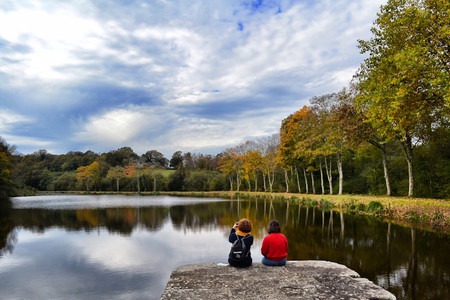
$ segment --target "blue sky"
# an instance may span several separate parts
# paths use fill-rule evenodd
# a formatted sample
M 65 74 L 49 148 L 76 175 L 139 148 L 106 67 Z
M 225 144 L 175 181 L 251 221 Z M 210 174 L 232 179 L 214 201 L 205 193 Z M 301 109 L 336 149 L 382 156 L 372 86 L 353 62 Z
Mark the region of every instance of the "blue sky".
M 154 148 L 169 157 L 176 151 L 216 154 L 239 143 L 278 132 L 282 119 L 306 104 L 311 97 L 338 91 L 348 84 L 363 59 L 357 48 L 357 39 L 369 39 L 371 27 L 384 0 L 270 1 L 205 0 L 201 1 L 116 1 L 2 0 L 0 4 L 0 136 L 24 154 L 43 149 L 55 154 L 90 150 L 101 153 L 129 145 L 138 155 Z

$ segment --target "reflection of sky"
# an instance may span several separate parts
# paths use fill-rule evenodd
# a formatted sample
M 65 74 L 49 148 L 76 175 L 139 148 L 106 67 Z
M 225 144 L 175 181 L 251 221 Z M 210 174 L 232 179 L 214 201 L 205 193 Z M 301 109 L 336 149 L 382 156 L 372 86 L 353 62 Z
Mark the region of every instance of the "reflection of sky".
M 39 234 L 22 229 L 17 232 L 18 242 L 13 253 L 0 258 L 0 289 L 4 298 L 39 298 L 90 299 L 149 298 L 159 298 L 173 269 L 179 265 L 195 263 L 226 263 L 230 245 L 227 239 L 229 228 L 211 228 L 194 231 L 186 228 L 175 230 L 168 219 L 159 231 L 148 231 L 140 227 L 136 228 L 129 237 L 107 232 L 103 227 L 97 231 L 86 232 L 82 231 L 67 231 L 57 228 L 51 229 Z M 253 259 L 260 261 L 259 245 L 255 244 L 252 248 Z
M 194 198 L 190 197 L 156 196 L 122 195 L 44 195 L 40 196 L 15 197 L 12 199 L 15 209 L 35 208 L 50 209 L 75 209 L 98 208 L 125 207 L 140 207 L 161 206 L 168 207 L 176 205 L 187 205 L 208 202 L 226 201 L 227 200 L 216 198 Z

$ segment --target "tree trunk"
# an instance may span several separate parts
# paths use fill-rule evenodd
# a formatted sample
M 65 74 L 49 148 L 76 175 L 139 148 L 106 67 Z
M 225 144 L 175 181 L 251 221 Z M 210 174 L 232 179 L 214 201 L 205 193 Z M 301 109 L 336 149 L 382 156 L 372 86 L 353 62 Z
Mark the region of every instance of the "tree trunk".
M 319 157 L 320 167 L 320 173 L 321 185 L 322 195 L 325 194 L 324 183 L 323 177 L 323 173 L 322 164 L 321 157 Z
M 408 167 L 409 185 L 408 196 L 411 197 L 413 196 L 414 181 L 413 170 L 413 153 L 411 137 L 408 136 L 405 141 L 401 142 L 405 155 L 407 161 Z
M 296 167 L 295 166 L 296 180 L 297 180 L 298 192 L 301 193 L 301 188 L 300 184 L 298 171 Z
M 332 160 L 330 157 L 330 164 L 328 168 L 327 159 L 325 155 L 325 162 L 326 172 L 329 184 L 329 188 L 330 194 L 333 194 L 332 177 Z
M 267 192 L 267 188 L 266 181 L 265 171 L 263 171 L 263 184 L 264 192 Z
M 237 185 L 237 191 L 241 191 L 240 190 L 241 179 L 239 174 L 237 171 L 237 179 L 236 177 Z
M 257 192 L 258 187 L 257 178 L 257 173 L 255 170 L 255 187 L 254 191 Z
M 118 177 L 116 180 L 117 192 L 119 192 L 119 186 L 120 188 L 119 181 L 120 180 Z
M 314 177 L 314 173 L 315 172 L 311 171 L 312 188 L 312 193 L 314 194 L 316 193 L 315 186 Z
M 305 168 L 303 168 L 304 177 L 305 181 L 305 191 L 307 195 L 309 192 L 309 187 L 308 183 L 307 176 Z
M 230 191 L 233 191 L 233 178 L 230 174 L 229 178 L 230 182 Z
M 343 175 L 342 162 L 339 151 L 337 154 L 337 164 L 339 175 L 339 195 L 342 195 L 343 191 Z
M 137 179 L 137 188 L 139 194 L 140 192 L 140 177 L 138 174 Z
M 286 189 L 286 193 L 289 193 L 289 181 L 288 174 L 286 169 L 284 169 L 285 177 Z
M 251 175 L 247 174 L 247 178 L 248 186 L 249 190 L 247 191 L 251 192 L 252 188 L 251 190 L 251 183 L 250 176 Z
M 387 161 L 386 145 L 384 144 L 383 143 L 381 150 L 382 148 L 383 158 L 383 163 L 384 175 L 386 184 L 387 196 L 391 196 L 391 189 L 390 185 L 388 168 Z
M 269 189 L 272 194 L 273 189 L 274 177 L 275 177 L 274 170 L 272 173 L 272 177 L 271 174 L 269 167 L 268 169 L 268 173 Z

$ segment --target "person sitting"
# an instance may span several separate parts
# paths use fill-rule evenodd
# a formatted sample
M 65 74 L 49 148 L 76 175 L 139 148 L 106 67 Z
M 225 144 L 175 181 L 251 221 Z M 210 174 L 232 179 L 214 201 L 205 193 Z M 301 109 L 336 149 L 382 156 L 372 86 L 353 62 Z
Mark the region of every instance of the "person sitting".
M 242 219 L 238 221 L 240 222 L 236 222 L 231 230 L 229 237 L 229 242 L 233 244 L 238 239 L 242 239 L 245 245 L 245 250 L 242 257 L 237 258 L 230 253 L 228 261 L 231 266 L 238 267 L 249 267 L 252 263 L 252 259 L 250 251 L 251 246 L 253 243 L 253 237 L 250 233 L 252 229 L 252 223 L 247 219 Z M 233 246 L 232 249 L 233 252 Z
M 286 264 L 286 260 L 288 251 L 288 243 L 287 239 L 284 234 L 281 233 L 280 225 L 277 220 L 272 220 L 269 225 L 268 230 L 269 235 L 264 238 L 261 249 L 261 252 L 263 256 L 262 261 L 263 264 L 269 266 L 283 266 Z

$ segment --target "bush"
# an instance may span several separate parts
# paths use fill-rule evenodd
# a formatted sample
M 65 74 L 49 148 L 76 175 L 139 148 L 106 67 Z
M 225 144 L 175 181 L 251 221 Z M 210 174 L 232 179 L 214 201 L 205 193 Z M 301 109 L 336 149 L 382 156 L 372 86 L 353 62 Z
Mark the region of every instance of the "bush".
M 377 214 L 383 214 L 384 210 L 383 206 L 380 202 L 376 201 L 372 201 L 368 204 L 367 208 L 367 212 Z

